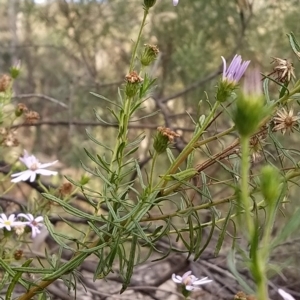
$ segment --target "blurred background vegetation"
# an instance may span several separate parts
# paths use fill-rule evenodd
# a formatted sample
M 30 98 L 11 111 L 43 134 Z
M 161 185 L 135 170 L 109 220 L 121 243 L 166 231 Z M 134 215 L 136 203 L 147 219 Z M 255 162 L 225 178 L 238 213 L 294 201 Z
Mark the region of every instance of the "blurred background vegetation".
M 7 72 L 10 66 L 21 60 L 22 75 L 14 86 L 15 102 L 22 102 L 40 113 L 41 119 L 38 126 L 24 129 L 23 134 L 29 149 L 56 157 L 68 167 L 79 167 L 79 159 L 85 160 L 82 147 L 88 142 L 85 132 L 86 128 L 99 138 L 108 141 L 112 136 L 113 129 L 99 123 L 95 117 L 94 108 L 105 120 L 107 103 L 89 93 L 93 91 L 113 100 L 117 98 L 117 89 L 122 83 L 128 69 L 132 45 L 142 14 L 142 0 L 71 1 L 1 0 L 0 13 L 0 68 L 2 73 Z M 145 28 L 144 42 L 159 45 L 160 56 L 151 72 L 153 76 L 158 77 L 158 85 L 153 94 L 154 98 L 147 102 L 145 109 L 147 113 L 160 109 L 163 113 L 137 123 L 132 123 L 132 127 L 138 132 L 146 130 L 149 140 L 157 126 L 166 125 L 173 128 L 178 128 L 183 135 L 182 142 L 188 139 L 188 131 L 194 129 L 186 111 L 195 116 L 205 112 L 205 102 L 199 109 L 198 102 L 207 98 L 206 93 L 213 96 L 217 77 L 221 69 L 221 55 L 230 59 L 236 52 L 260 66 L 263 73 L 270 73 L 272 69 L 270 65 L 272 56 L 296 60 L 289 47 L 286 34 L 292 31 L 299 37 L 300 26 L 298 13 L 299 1 L 252 0 L 204 1 L 184 0 L 175 9 L 169 1 L 165 0 L 157 3 Z M 141 158 L 147 156 L 148 139 L 139 153 Z M 60 104 L 50 101 L 48 97 L 58 100 Z

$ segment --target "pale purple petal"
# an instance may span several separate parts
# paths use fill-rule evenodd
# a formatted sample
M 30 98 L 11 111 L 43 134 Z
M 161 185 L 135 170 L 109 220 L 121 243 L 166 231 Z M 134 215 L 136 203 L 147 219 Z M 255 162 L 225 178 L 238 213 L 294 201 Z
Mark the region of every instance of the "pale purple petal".
M 295 300 L 295 298 L 290 295 L 290 294 L 286 292 L 282 289 L 278 289 L 278 293 L 281 295 L 284 300 Z
M 193 281 L 193 285 L 200 285 L 212 282 L 214 280 L 209 280 L 208 277 L 203 278 L 198 280 Z
M 16 183 L 22 181 L 26 181 L 31 177 L 32 173 L 32 171 L 31 170 L 27 170 L 19 173 L 17 173 L 18 175 L 19 176 L 15 178 L 10 181 Z M 13 175 L 15 174 L 10 175 L 13 177 L 14 177 Z M 34 175 L 34 172 L 33 173 Z
M 182 283 L 182 277 L 178 275 L 174 274 L 172 274 L 172 280 L 176 283 Z
M 32 238 L 34 238 L 41 232 L 39 228 L 36 226 L 31 226 L 32 230 Z
M 22 217 L 26 219 L 31 222 L 32 220 L 33 222 L 34 218 L 32 214 L 27 214 L 21 213 L 16 217 L 20 218 L 18 217 Z
M 251 61 L 244 61 L 243 63 L 241 56 L 236 54 L 232 60 L 228 68 L 226 70 L 226 63 L 225 59 L 221 55 L 221 58 L 223 62 L 223 81 L 233 82 L 231 83 L 237 84 L 245 72 L 250 62 Z
M 28 172 L 28 170 L 24 171 L 22 171 L 17 173 L 11 174 L 11 177 L 17 177 L 25 173 L 26 172 Z M 29 171 L 31 172 L 30 169 Z
M 39 165 L 39 169 L 44 168 L 46 168 L 53 165 L 59 161 L 57 160 L 55 161 L 50 163 L 40 164 Z
M 186 284 L 185 289 L 189 291 L 198 290 L 201 288 L 190 285 L 187 285 Z
M 173 5 L 176 6 L 178 5 L 179 1 L 180 0 L 173 0 Z
M 34 219 L 36 223 L 37 222 L 38 223 L 43 222 L 44 219 L 43 216 L 39 216 Z
M 36 178 L 36 175 L 37 171 L 36 173 L 37 169 L 36 171 L 32 171 L 30 178 L 30 182 L 34 182 Z
M 57 173 L 56 171 L 52 171 L 44 169 L 38 169 L 34 172 L 37 174 L 39 174 L 47 176 L 56 175 Z
M 223 80 L 227 79 L 226 78 L 226 61 L 224 57 L 222 55 L 221 58 L 223 62 Z

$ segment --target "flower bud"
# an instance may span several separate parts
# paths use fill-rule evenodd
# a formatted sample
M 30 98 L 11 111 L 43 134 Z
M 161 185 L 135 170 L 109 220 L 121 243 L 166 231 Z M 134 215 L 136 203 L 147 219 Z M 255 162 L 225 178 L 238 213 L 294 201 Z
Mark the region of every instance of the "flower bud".
M 165 152 L 169 145 L 169 144 L 173 142 L 175 137 L 179 137 L 180 135 L 173 131 L 168 128 L 161 127 L 157 127 L 157 132 L 154 138 L 154 141 L 153 146 L 157 153 L 160 154 Z
M 82 175 L 81 180 L 80 178 L 80 183 L 81 185 L 85 185 L 90 181 L 90 177 L 86 175 Z
M 23 251 L 20 249 L 16 250 L 15 249 L 14 256 L 15 260 L 20 260 L 23 256 Z
M 155 5 L 156 1 L 157 0 L 144 0 L 144 4 L 146 8 L 150 8 Z
M 25 104 L 21 103 L 18 103 L 17 107 L 15 111 L 15 115 L 18 117 L 22 115 L 24 111 L 25 112 L 28 112 L 28 109 Z
M 131 98 L 135 96 L 139 90 L 141 86 L 141 84 L 143 80 L 135 71 L 133 71 L 127 75 L 126 76 L 126 81 L 125 92 L 128 97 Z
M 236 106 L 233 117 L 236 127 L 238 131 L 241 136 L 250 136 L 255 133 L 260 124 L 262 120 L 267 114 L 269 110 L 264 103 L 264 97 L 263 97 L 259 70 L 254 70 L 248 73 L 248 76 L 246 76 L 243 91 L 236 101 Z
M 144 51 L 141 57 L 141 64 L 144 66 L 149 66 L 152 62 L 156 60 L 157 56 L 158 56 L 159 50 L 156 45 L 151 45 L 145 44 L 144 47 L 145 45 Z
M 21 63 L 20 59 L 15 65 L 10 68 L 10 76 L 14 79 L 15 79 L 19 76 L 20 72 L 20 67 Z
M 280 192 L 281 181 L 280 177 L 279 172 L 275 167 L 269 166 L 265 166 L 264 168 L 263 166 L 261 173 L 260 182 L 261 192 L 266 202 L 266 203 L 270 204 L 275 203 L 279 196 Z

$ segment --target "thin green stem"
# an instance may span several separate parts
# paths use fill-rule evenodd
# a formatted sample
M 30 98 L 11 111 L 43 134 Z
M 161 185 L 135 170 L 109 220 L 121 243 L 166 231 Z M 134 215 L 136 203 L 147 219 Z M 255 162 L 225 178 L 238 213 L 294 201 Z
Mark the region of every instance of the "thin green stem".
M 195 135 L 178 156 L 171 165 L 167 171 L 165 175 L 174 174 L 178 168 L 185 160 L 191 152 L 195 149 L 196 143 L 205 130 L 214 114 L 220 103 L 217 101 L 214 105 L 210 112 L 210 113 L 206 118 L 201 128 Z M 162 189 L 167 185 L 167 181 L 165 181 L 162 177 L 162 180 L 158 185 L 162 184 Z
M 249 137 L 244 137 L 243 135 L 240 139 L 241 143 L 242 156 L 241 161 L 241 196 L 240 198 L 243 206 L 245 210 L 246 230 L 248 234 L 248 240 L 251 242 L 254 232 L 254 223 L 252 218 L 250 209 L 251 207 L 251 202 L 249 196 L 249 187 L 248 182 L 250 166 L 249 147 Z
M 129 72 L 133 71 L 134 65 L 134 61 L 136 56 L 137 50 L 141 37 L 142 32 L 145 25 L 146 19 L 149 12 L 149 8 L 145 7 L 144 8 L 144 13 L 142 21 L 139 32 L 137 40 L 135 44 L 131 59 L 130 65 Z
M 196 142 L 195 145 L 195 149 L 197 146 L 197 148 L 208 143 L 224 136 L 234 131 L 235 130 L 235 126 L 236 125 L 232 126 L 224 131 L 210 137 L 201 141 Z
M 150 172 L 149 183 L 149 190 L 150 194 L 152 192 L 153 180 L 154 170 L 157 159 L 159 154 L 155 151 L 154 155 L 153 156 Z

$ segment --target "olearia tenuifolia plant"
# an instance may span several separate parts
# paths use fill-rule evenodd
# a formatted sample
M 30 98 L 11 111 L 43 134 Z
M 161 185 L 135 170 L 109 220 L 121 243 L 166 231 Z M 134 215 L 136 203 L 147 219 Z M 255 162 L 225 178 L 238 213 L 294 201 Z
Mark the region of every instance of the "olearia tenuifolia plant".
M 272 250 L 289 236 L 300 223 L 299 211 L 288 221 L 282 233 L 274 238 L 272 234 L 277 215 L 287 194 L 291 182 L 300 176 L 298 164 L 292 155 L 282 151 L 277 158 L 281 163 L 283 154 L 294 163 L 286 169 L 269 155 L 266 160 L 267 164 L 254 170 L 250 169 L 258 155 L 259 150 L 265 158 L 268 153 L 265 148 L 267 138 L 271 140 L 275 149 L 279 151 L 282 147 L 276 135 L 287 132 L 294 134 L 297 130 L 299 120 L 292 107 L 300 93 L 300 81 L 295 81 L 294 67 L 290 62 L 276 58 L 277 64 L 269 75 L 262 76 L 256 67 L 250 68 L 251 62 L 236 54 L 229 64 L 223 56 L 223 73 L 217 85 L 215 95 L 208 99 L 210 110 L 194 119 L 195 129 L 182 151 L 176 156 L 171 147 L 180 134 L 170 128 L 158 126 L 150 151 L 151 161 L 148 170 L 142 169 L 135 154 L 146 137 L 145 133 L 134 137 L 129 125 L 132 120 L 137 121 L 137 113 L 151 96 L 156 80 L 149 75 L 149 69 L 158 56 L 159 50 L 156 45 L 142 45 L 142 35 L 148 15 L 154 5 L 159 5 L 160 1 L 144 0 L 142 21 L 135 41 L 128 71 L 124 76 L 124 83 L 117 93 L 117 100 L 111 100 L 102 95 L 92 94 L 110 105 L 109 110 L 117 126 L 113 146 L 87 132 L 89 139 L 95 143 L 95 149 L 85 149 L 86 154 L 94 165 L 94 169 L 82 164 L 90 179 L 97 182 L 98 189 L 89 188 L 87 176 L 78 182 L 68 177 L 69 183 L 62 186 L 56 191 L 51 191 L 40 180 L 40 176 L 52 176 L 57 172 L 46 169 L 57 161 L 44 164 L 26 151 L 20 159 L 27 169 L 10 172 L 12 183 L 18 184 L 22 181 L 39 183 L 42 198 L 50 203 L 54 203 L 70 215 L 85 221 L 85 226 L 80 228 L 68 221 L 67 225 L 77 234 L 76 238 L 58 232 L 52 224 L 46 210 L 36 215 L 34 211 L 9 215 L 1 213 L 0 225 L 5 239 L 29 230 L 33 239 L 39 234 L 42 228 L 47 229 L 59 248 L 58 254 L 50 256 L 46 252 L 47 268 L 38 260 L 31 266 L 34 256 L 16 267 L 9 261 L 1 260 L 1 268 L 6 272 L 3 285 L 8 284 L 8 294 L 10 298 L 17 283 L 21 284 L 26 290 L 18 299 L 29 300 L 36 296 L 45 297 L 47 287 L 61 278 L 70 290 L 76 287 L 78 280 L 77 270 L 91 254 L 97 259 L 93 279 L 98 280 L 104 279 L 117 270 L 122 282 L 121 294 L 129 286 L 136 265 L 149 260 L 153 252 L 162 255 L 158 259 L 163 259 L 173 252 L 181 253 L 191 260 L 198 260 L 209 245 L 214 234 L 219 236 L 214 253 L 217 256 L 226 238 L 234 234 L 234 246 L 228 257 L 229 268 L 245 291 L 235 293 L 239 297 L 248 294 L 259 300 L 269 300 L 268 275 Z M 219 198 L 213 197 L 211 183 L 214 179 L 209 180 L 204 171 L 211 165 L 217 165 L 229 173 L 230 181 L 224 182 L 232 194 Z M 172 274 L 173 281 L 180 285 L 182 294 L 186 299 L 203 284 L 214 285 L 213 278 L 202 277 L 189 271 L 181 275 Z M 63 195 L 71 193 L 72 186 L 76 186 L 92 209 L 87 212 L 77 208 Z M 212 136 L 208 136 L 210 127 L 224 111 L 230 118 L 231 126 Z M 239 137 L 218 152 L 207 151 L 211 143 L 228 137 L 234 133 Z M 245 266 L 251 273 L 254 283 L 250 284 L 244 281 L 235 263 L 238 256 L 243 258 Z M 278 98 L 270 99 L 269 84 L 276 84 L 280 89 Z M 300 49 L 292 33 L 289 38 L 294 53 L 299 57 Z M 163 239 L 169 244 L 164 252 L 157 248 L 157 243 Z M 61 256 L 64 249 L 72 254 L 68 261 L 63 261 Z M 284 299 L 293 300 L 292 296 L 278 288 L 278 292 Z M 36 280 L 23 279 L 22 273 L 34 273 Z M 206 160 L 198 165 L 196 156 L 205 152 Z M 169 163 L 164 171 L 159 163 L 161 157 Z M 201 203 L 194 202 L 190 192 L 201 197 Z M 200 211 L 209 214 L 209 221 L 203 222 Z M 235 233 L 229 233 L 229 222 L 235 224 Z M 223 162 L 225 158 L 236 165 L 231 168 Z M 237 244 L 239 239 L 246 241 L 247 247 Z M 107 123 L 100 115 L 96 114 L 98 121 Z M 208 235 L 201 234 L 205 228 L 209 228 Z M 201 185 L 195 184 L 195 179 L 201 178 Z M 224 204 L 228 206 L 224 217 Z M 240 84 L 245 73 L 244 84 Z M 20 258 L 20 251 L 15 256 Z

